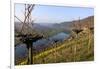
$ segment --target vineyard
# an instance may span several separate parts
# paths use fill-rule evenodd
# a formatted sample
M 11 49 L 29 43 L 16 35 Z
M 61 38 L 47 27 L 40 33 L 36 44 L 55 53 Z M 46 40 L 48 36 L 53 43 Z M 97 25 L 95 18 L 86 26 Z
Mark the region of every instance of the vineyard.
M 93 40 L 94 36 L 93 38 L 93 33 L 87 33 L 83 34 L 82 31 L 78 36 L 77 38 L 74 38 L 70 40 L 65 40 L 65 41 L 61 43 L 57 43 L 54 45 L 57 45 L 52 48 L 47 49 L 43 51 L 42 52 L 37 54 L 38 55 L 33 56 L 33 64 L 40 64 L 53 63 L 68 62 L 75 62 L 86 61 L 90 61 L 94 60 L 94 38 Z M 25 65 L 27 62 L 27 60 L 25 60 L 21 62 L 17 65 Z

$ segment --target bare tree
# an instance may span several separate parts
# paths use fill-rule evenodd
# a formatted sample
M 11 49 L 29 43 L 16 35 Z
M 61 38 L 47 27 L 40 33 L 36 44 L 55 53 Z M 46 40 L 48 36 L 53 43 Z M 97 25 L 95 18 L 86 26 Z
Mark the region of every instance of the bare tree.
M 30 24 L 34 21 L 31 19 L 31 14 L 33 9 L 34 11 L 34 6 L 36 5 L 32 4 L 25 4 L 24 7 L 24 21 L 20 20 L 15 14 L 15 18 L 16 18 L 22 23 L 22 27 L 20 31 L 20 33 L 21 41 L 27 45 L 28 53 L 28 60 L 27 64 L 33 64 L 33 42 L 34 42 L 44 37 L 42 36 L 38 35 L 40 34 L 35 34 L 34 36 L 34 31 L 32 27 L 32 24 Z

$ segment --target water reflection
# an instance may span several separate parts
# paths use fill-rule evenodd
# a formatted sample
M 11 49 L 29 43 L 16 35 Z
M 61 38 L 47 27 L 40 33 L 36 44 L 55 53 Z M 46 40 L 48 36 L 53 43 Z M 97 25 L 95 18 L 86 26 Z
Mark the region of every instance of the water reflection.
M 47 39 L 42 39 L 35 42 L 33 42 L 33 45 L 36 50 L 44 48 L 48 46 L 49 44 L 49 46 L 53 44 L 55 40 L 62 42 L 63 40 L 68 38 L 69 34 L 67 34 L 62 32 L 58 34 L 51 37 Z M 25 44 L 21 44 L 15 47 L 15 59 L 24 58 L 22 57 L 27 57 L 28 50 L 27 49 Z

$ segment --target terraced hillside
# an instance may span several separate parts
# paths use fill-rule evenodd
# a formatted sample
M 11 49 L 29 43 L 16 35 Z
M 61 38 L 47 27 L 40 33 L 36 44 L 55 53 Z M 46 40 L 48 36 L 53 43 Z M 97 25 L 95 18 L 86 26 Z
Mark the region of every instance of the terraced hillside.
M 83 31 L 78 34 L 77 37 L 71 38 L 73 39 L 68 39 L 61 43 L 56 43 L 54 47 L 52 48 L 47 49 L 40 53 L 34 56 L 33 57 L 33 64 L 38 64 L 53 63 L 68 62 L 73 62 L 88 61 L 93 61 L 94 59 L 94 42 L 93 29 L 92 31 L 88 30 L 84 31 L 86 32 Z M 25 60 L 18 64 L 16 65 L 25 65 L 27 62 L 26 58 Z

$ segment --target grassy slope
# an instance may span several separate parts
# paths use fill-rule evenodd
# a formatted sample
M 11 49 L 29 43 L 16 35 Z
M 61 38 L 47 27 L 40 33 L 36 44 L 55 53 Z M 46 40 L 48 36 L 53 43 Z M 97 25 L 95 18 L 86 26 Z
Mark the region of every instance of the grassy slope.
M 83 35 L 78 38 L 75 38 L 70 41 L 66 40 L 62 43 L 58 44 L 57 45 L 55 48 L 52 48 L 47 50 L 40 53 L 35 56 L 33 56 L 33 64 L 39 64 L 44 63 L 42 64 L 49 63 L 56 63 L 60 62 L 58 63 L 63 62 L 70 62 L 85 61 L 90 61 L 94 60 L 94 40 L 93 42 L 94 39 L 93 34 L 90 34 L 90 38 L 86 33 L 83 37 Z M 27 61 L 26 59 L 25 61 L 24 61 L 17 65 L 25 65 Z

